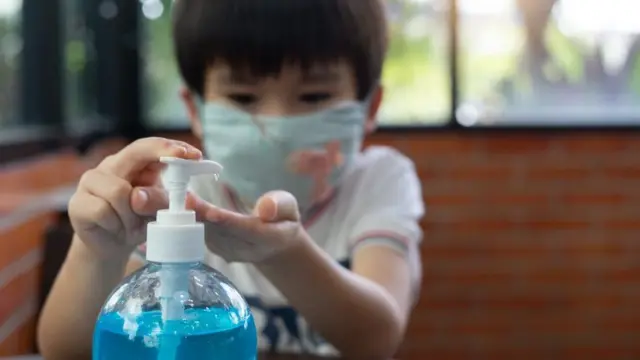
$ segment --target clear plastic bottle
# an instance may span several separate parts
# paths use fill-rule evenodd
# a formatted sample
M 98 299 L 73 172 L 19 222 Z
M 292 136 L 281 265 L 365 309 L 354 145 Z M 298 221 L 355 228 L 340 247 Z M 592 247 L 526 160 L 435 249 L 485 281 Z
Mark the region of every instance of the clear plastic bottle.
M 196 222 L 194 212 L 185 210 L 186 188 L 191 175 L 218 173 L 221 169 L 220 165 L 207 161 L 194 161 L 172 158 L 162 158 L 168 166 L 165 181 L 170 197 L 170 209 L 158 212 L 157 222 L 149 224 L 147 236 L 147 265 L 123 280 L 108 298 L 99 316 L 94 333 L 93 360 L 180 360 L 203 359 L 230 360 L 255 360 L 257 356 L 257 334 L 249 306 L 231 282 L 220 273 L 202 263 L 205 252 L 203 224 Z

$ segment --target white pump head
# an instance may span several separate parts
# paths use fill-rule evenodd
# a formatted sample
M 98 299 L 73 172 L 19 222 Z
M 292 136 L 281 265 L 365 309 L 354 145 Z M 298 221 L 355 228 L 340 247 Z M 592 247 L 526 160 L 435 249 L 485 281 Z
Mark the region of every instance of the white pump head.
M 210 174 L 217 178 L 222 169 L 221 165 L 213 161 L 201 160 L 189 160 L 171 157 L 163 157 L 159 160 L 168 166 L 163 175 L 164 185 L 169 195 L 169 209 L 158 211 L 156 222 L 150 223 L 147 228 L 147 260 L 152 262 L 169 263 L 201 262 L 205 254 L 204 231 L 204 224 L 196 222 L 196 215 L 194 211 L 186 209 L 187 187 L 192 176 Z

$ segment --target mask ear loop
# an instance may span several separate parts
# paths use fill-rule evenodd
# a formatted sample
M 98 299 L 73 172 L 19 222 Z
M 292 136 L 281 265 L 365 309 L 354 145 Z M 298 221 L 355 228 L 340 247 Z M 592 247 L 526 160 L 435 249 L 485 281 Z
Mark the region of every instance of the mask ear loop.
M 199 95 L 195 92 L 190 90 L 194 105 L 197 117 L 202 121 L 203 109 L 205 105 L 205 101 L 202 96 Z
M 368 93 L 362 101 L 361 103 L 367 108 L 370 106 L 377 89 L 378 89 L 381 83 L 380 79 L 376 79 L 372 84 L 372 86 Z
M 266 130 L 266 127 L 263 121 L 260 120 L 260 116 L 256 114 L 252 113 L 250 113 L 250 118 L 254 125 L 258 128 L 260 132 L 263 137 L 264 138 L 268 140 L 270 138 Z

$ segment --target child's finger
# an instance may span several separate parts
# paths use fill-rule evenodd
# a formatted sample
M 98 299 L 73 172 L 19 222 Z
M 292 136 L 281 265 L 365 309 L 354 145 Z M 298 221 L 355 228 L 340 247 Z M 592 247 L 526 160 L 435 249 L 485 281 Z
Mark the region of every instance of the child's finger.
M 284 191 L 273 191 L 262 196 L 258 201 L 254 209 L 254 215 L 258 216 L 263 221 L 271 222 L 288 221 L 299 221 L 300 217 L 297 202 L 293 195 Z
M 154 186 L 160 183 L 160 175 L 162 171 L 166 166 L 166 164 L 158 162 L 150 165 L 143 169 L 135 178 L 133 184 L 135 186 Z
M 158 210 L 168 208 L 168 197 L 166 191 L 160 187 L 136 187 L 131 193 L 130 202 L 130 206 L 137 215 L 148 217 L 155 216 Z
M 117 233 L 124 227 L 120 218 L 110 204 L 105 200 L 93 195 L 88 192 L 77 192 L 71 199 L 69 203 L 69 215 L 77 222 L 83 224 L 91 224 L 91 226 L 97 226 L 112 233 Z
M 216 208 L 216 207 L 204 200 L 199 197 L 193 193 L 189 192 L 187 195 L 186 204 L 186 208 L 195 211 L 198 221 L 207 221 L 206 214 L 211 210 Z
M 249 230 L 256 227 L 260 220 L 254 216 L 245 215 L 227 210 L 211 205 L 209 205 L 206 210 L 201 212 L 205 221 L 211 222 L 217 225 L 232 228 Z M 205 210 L 204 206 L 201 210 Z
M 115 155 L 109 157 L 100 164 L 98 168 L 122 178 L 131 180 L 132 175 L 152 164 L 158 162 L 159 158 L 165 156 L 170 156 L 188 159 L 200 159 L 203 155 L 198 149 L 184 142 L 175 141 L 161 138 L 145 138 L 134 142 Z
M 137 226 L 138 222 L 137 218 L 131 210 L 128 201 L 132 188 L 130 184 L 126 181 L 113 175 L 96 170 L 90 170 L 83 175 L 80 182 L 80 186 L 84 192 L 88 193 L 107 202 L 115 212 L 120 219 L 126 230 L 132 229 Z

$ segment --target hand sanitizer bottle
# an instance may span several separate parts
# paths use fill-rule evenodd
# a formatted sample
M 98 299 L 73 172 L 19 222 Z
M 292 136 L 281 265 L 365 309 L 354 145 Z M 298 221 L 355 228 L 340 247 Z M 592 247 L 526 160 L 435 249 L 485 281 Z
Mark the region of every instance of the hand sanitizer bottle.
M 176 158 L 160 158 L 167 165 L 164 182 L 169 194 L 169 209 L 158 211 L 156 222 L 149 224 L 147 230 L 147 265 L 123 280 L 108 298 L 98 318 L 93 340 L 93 360 L 181 360 L 204 359 L 229 360 L 255 360 L 257 356 L 257 336 L 254 322 L 249 306 L 231 282 L 218 272 L 202 263 L 206 252 L 204 237 L 204 224 L 196 222 L 195 212 L 185 209 L 187 186 L 191 176 L 203 174 L 218 175 L 222 168 L 219 164 L 209 161 L 195 161 Z

